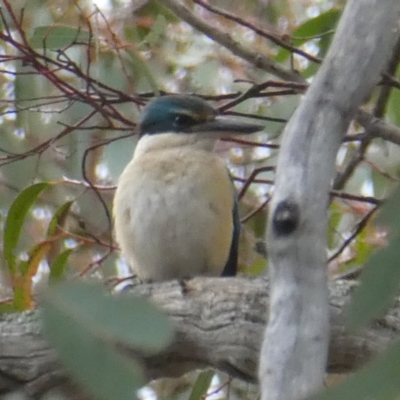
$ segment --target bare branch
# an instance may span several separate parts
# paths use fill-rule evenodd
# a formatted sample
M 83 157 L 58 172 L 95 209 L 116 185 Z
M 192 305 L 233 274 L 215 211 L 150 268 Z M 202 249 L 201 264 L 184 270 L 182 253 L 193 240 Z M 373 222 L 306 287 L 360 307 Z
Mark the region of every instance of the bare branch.
M 332 261 L 340 255 L 355 239 L 363 230 L 375 212 L 377 211 L 378 207 L 376 206 L 366 213 L 363 217 L 357 224 L 350 236 L 346 238 L 340 246 L 335 252 L 334 254 L 330 256 L 328 261 L 330 262 Z
M 341 190 L 352 175 L 359 164 L 363 159 L 373 139 L 373 135 L 367 135 L 360 143 L 358 148 L 344 170 L 344 171 L 336 176 L 333 186 L 335 190 Z M 373 113 L 374 117 L 380 118 L 383 116 L 393 85 L 389 84 L 385 84 L 385 80 L 380 90 Z M 395 45 L 392 50 L 392 55 L 386 70 L 385 74 L 390 76 L 394 74 L 400 61 L 400 37 L 398 37 Z
M 303 78 L 294 71 L 291 71 L 282 67 L 282 66 L 263 54 L 257 53 L 237 42 L 227 33 L 197 17 L 178 1 L 176 0 L 164 0 L 163 4 L 173 12 L 180 18 L 221 45 L 229 50 L 235 55 L 249 62 L 256 67 L 264 70 L 282 79 L 301 83 L 305 82 Z

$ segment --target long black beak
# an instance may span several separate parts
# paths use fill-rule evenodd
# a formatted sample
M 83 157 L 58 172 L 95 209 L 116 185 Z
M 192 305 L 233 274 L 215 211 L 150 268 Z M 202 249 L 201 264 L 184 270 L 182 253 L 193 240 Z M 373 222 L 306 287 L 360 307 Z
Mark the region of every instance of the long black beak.
M 239 121 L 232 118 L 222 117 L 216 117 L 215 119 L 208 121 L 202 123 L 196 124 L 188 129 L 188 132 L 199 132 L 216 133 L 222 135 L 239 135 L 255 133 L 264 129 L 263 125 L 248 123 Z

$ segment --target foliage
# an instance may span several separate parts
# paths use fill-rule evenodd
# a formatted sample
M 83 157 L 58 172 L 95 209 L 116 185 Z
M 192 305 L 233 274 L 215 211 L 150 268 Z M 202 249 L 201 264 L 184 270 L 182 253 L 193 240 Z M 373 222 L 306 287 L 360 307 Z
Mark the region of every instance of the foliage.
M 266 261 L 258 250 L 265 233 L 266 209 L 273 186 L 274 168 L 284 122 L 289 118 L 327 51 L 341 12 L 342 2 L 234 1 L 215 1 L 189 0 L 184 2 L 189 11 L 208 26 L 208 33 L 230 34 L 235 46 L 208 37 L 180 19 L 160 1 L 126 2 L 115 0 L 108 2 L 108 7 L 96 6 L 89 1 L 60 2 L 56 0 L 16 1 L 2 0 L 1 23 L 0 125 L 2 129 L 0 156 L 3 252 L 5 278 L 0 291 L 2 311 L 22 310 L 34 307 L 36 296 L 44 286 L 79 277 L 99 281 L 118 291 L 130 279 L 130 273 L 113 241 L 110 208 L 117 178 L 130 158 L 137 139 L 134 134 L 140 108 L 154 95 L 167 92 L 195 93 L 210 101 L 220 112 L 263 121 L 266 130 L 251 140 L 226 141 L 217 149 L 229 165 L 240 193 L 243 230 L 240 253 L 241 270 L 255 276 L 266 269 Z M 365 274 L 366 285 L 361 287 L 353 311 L 354 323 L 362 323 L 384 308 L 397 287 L 396 270 L 391 261 L 398 254 L 392 243 L 385 252 L 370 257 L 374 250 L 387 244 L 388 227 L 377 227 L 374 214 L 396 182 L 399 168 L 397 145 L 373 135 L 361 125 L 353 122 L 339 153 L 330 207 L 329 270 L 332 277 L 342 277 L 358 269 L 369 259 Z M 95 296 L 105 309 L 97 317 L 109 317 L 105 310 L 117 306 L 115 302 L 79 287 L 67 286 L 62 290 L 54 286 L 47 295 L 45 315 L 53 340 L 58 341 L 66 331 L 75 339 L 81 330 L 83 336 L 74 340 L 76 347 L 92 345 L 93 355 L 101 348 L 112 364 L 122 357 L 99 332 L 98 321 L 82 324 L 71 309 L 78 292 L 87 307 L 87 317 L 96 315 L 89 301 Z M 377 88 L 366 104 L 372 116 L 381 118 L 385 113 L 389 122 L 398 124 L 400 120 L 397 68 L 387 74 L 383 86 Z M 275 74 L 241 58 L 240 46 L 266 58 L 279 68 Z M 211 371 L 199 376 L 192 390 L 192 398 L 200 398 L 207 391 L 211 378 Z M 140 383 L 140 366 L 132 365 L 120 373 L 121 378 L 131 376 L 127 369 L 133 368 L 137 387 Z M 106 333 L 124 342 L 127 338 L 117 336 L 127 328 Z M 142 318 L 148 305 L 140 305 L 137 318 Z M 390 283 L 391 289 L 383 299 L 382 288 Z M 387 213 L 396 215 L 396 206 L 389 206 Z M 117 312 L 124 318 L 134 311 Z M 381 270 L 371 267 L 380 264 Z
M 212 380 L 215 374 L 216 373 L 212 370 L 205 370 L 199 374 L 193 386 L 192 391 L 190 395 L 189 400 L 199 400 L 204 396 L 206 395 L 210 387 L 211 383 Z
M 399 186 L 384 206 L 380 218 L 391 230 L 392 234 L 391 240 L 385 248 L 372 254 L 365 266 L 361 278 L 361 284 L 356 288 L 347 317 L 347 324 L 350 329 L 358 329 L 382 316 L 398 291 L 400 279 L 398 264 L 399 256 L 399 235 L 398 228 L 400 224 L 399 218 L 400 214 L 397 211 L 400 198 L 400 188 Z M 388 348 L 385 353 L 355 374 L 349 377 L 337 386 L 319 395 L 314 396 L 309 400 L 333 400 L 346 398 L 354 400 L 367 398 L 376 399 L 390 399 L 397 398 L 400 391 L 398 376 L 400 372 L 399 362 L 400 358 L 400 343 L 398 340 Z
M 390 304 L 397 293 L 400 281 L 400 271 L 396 261 L 400 259 L 400 249 L 398 245 L 400 241 L 399 229 L 400 223 L 400 213 L 398 213 L 398 207 L 400 200 L 400 187 L 395 192 L 387 202 L 381 214 L 381 218 L 391 231 L 391 240 L 385 248 L 373 254 L 364 267 L 360 285 L 355 292 L 351 309 L 349 310 L 348 323 L 351 328 L 358 328 L 370 322 L 374 318 L 380 317 Z
M 123 400 L 133 399 L 137 390 L 145 384 L 144 375 L 139 363 L 133 356 L 129 357 L 123 353 L 119 346 L 124 346 L 132 350 L 148 353 L 154 353 L 164 348 L 172 337 L 172 329 L 167 317 L 143 299 L 123 297 L 111 298 L 103 293 L 100 287 L 75 283 L 58 285 L 47 291 L 42 312 L 43 316 L 44 326 L 49 338 L 56 348 L 61 359 L 73 375 L 79 381 L 98 399 L 111 400 L 117 398 Z
M 311 397 L 310 400 L 329 400 L 350 399 L 354 400 L 375 399 L 397 399 L 400 391 L 400 386 L 398 378 L 399 370 L 400 348 L 399 341 L 396 344 L 392 345 L 385 354 L 357 373 L 347 378 L 344 382 L 337 386 L 320 395 Z
M 10 275 L 14 293 L 13 304 L 15 310 L 23 310 L 31 307 L 32 291 L 32 278 L 37 272 L 39 262 L 46 252 L 50 245 L 49 242 L 43 242 L 33 247 L 30 251 L 27 260 L 22 260 L 17 264 L 16 258 L 14 252 L 17 245 L 25 218 L 37 196 L 49 185 L 45 183 L 37 183 L 23 190 L 17 197 L 11 206 L 8 212 L 5 224 L 4 241 L 4 255 Z

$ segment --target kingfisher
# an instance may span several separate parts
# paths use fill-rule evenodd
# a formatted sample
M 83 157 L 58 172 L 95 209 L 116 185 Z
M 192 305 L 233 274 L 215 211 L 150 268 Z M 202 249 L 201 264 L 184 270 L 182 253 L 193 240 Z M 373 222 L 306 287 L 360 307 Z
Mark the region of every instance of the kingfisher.
M 220 116 L 216 110 L 201 98 L 189 95 L 165 95 L 152 100 L 142 111 L 139 126 L 139 138 L 132 159 L 121 174 L 114 199 L 113 211 L 116 241 L 135 275 L 142 281 L 159 281 L 191 278 L 195 276 L 234 276 L 237 270 L 240 224 L 236 192 L 228 169 L 223 160 L 213 151 L 219 138 L 228 136 L 249 134 L 262 130 L 263 126 Z

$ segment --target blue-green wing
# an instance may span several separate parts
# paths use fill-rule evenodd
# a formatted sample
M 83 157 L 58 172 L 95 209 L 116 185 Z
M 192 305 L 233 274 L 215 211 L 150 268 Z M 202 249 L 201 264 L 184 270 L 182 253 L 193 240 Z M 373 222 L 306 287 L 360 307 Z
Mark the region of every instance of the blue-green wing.
M 233 226 L 232 239 L 229 256 L 221 276 L 234 276 L 237 274 L 238 260 L 238 253 L 240 230 L 240 220 L 239 211 L 238 200 L 234 186 L 232 183 L 233 188 L 234 202 L 233 211 L 232 209 Z

